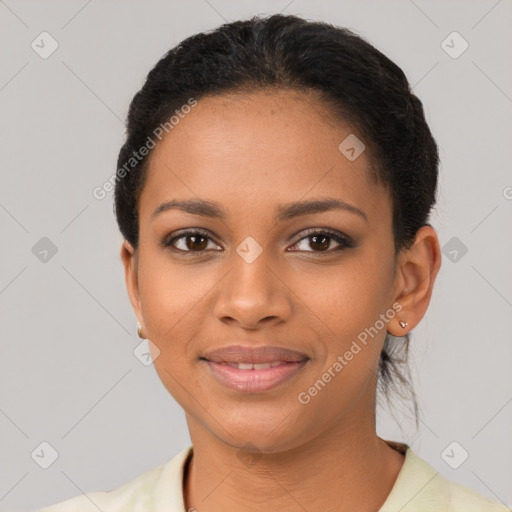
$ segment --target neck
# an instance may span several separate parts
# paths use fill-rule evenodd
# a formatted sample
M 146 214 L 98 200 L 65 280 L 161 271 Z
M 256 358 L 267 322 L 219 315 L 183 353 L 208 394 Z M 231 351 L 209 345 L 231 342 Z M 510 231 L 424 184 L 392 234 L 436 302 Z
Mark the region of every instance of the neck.
M 241 510 L 252 512 L 275 509 L 284 512 L 301 510 L 344 511 L 378 511 L 393 487 L 404 460 L 404 456 L 390 447 L 376 435 L 374 422 L 365 421 L 373 428 L 365 428 L 359 424 L 343 422 L 310 441 L 295 448 L 275 453 L 257 453 L 252 456 L 220 441 L 187 416 L 194 452 L 185 478 L 184 495 L 186 510 L 207 510 L 211 512 L 230 510 Z

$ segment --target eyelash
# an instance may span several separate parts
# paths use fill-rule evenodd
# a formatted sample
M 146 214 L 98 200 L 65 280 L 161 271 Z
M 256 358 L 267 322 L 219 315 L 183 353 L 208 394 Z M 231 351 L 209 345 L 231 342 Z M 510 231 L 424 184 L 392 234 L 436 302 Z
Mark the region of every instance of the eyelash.
M 343 250 L 343 249 L 355 247 L 355 243 L 351 238 L 347 236 L 327 228 L 311 228 L 300 234 L 303 235 L 294 243 L 292 247 L 295 246 L 304 240 L 312 237 L 316 235 L 325 236 L 340 244 L 337 248 L 326 250 L 328 251 L 302 251 L 305 252 L 309 252 L 321 255 L 329 255 L 335 252 Z M 198 235 L 216 243 L 210 236 L 208 233 L 199 229 L 181 231 L 171 238 L 167 238 L 162 241 L 163 247 L 173 249 L 179 253 L 195 255 L 203 254 L 208 250 L 204 249 L 199 251 L 195 251 L 179 249 L 173 246 L 176 241 L 189 236 L 196 236 Z

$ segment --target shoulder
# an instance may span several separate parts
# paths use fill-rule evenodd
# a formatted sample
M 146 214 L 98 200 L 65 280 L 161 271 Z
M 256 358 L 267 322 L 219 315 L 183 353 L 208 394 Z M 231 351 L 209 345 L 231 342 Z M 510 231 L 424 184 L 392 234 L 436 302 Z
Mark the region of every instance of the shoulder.
M 406 446 L 404 463 L 393 488 L 390 494 L 379 512 L 395 512 L 399 510 L 403 512 L 493 512 L 510 512 L 509 508 L 500 503 L 489 499 L 469 488 L 446 478 L 438 471 L 414 453 L 411 448 Z
M 37 512 L 99 512 L 126 512 L 138 510 L 149 512 L 166 509 L 170 509 L 182 512 L 179 508 L 169 508 L 183 506 L 182 486 L 183 468 L 192 447 L 190 446 L 177 453 L 171 460 L 140 475 L 120 487 L 107 491 L 98 491 L 86 493 L 38 510 Z

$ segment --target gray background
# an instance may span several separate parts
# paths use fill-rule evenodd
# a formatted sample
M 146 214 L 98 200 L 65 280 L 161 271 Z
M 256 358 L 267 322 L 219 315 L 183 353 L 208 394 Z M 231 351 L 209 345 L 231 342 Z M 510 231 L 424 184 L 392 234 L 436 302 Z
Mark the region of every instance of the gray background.
M 163 1 L 35 1 L 9 0 L 0 3 L 0 129 L 2 186 L 0 190 L 1 254 L 0 291 L 1 324 L 0 393 L 0 510 L 30 510 L 89 491 L 111 489 L 164 462 L 190 442 L 182 410 L 162 386 L 152 366 L 145 366 L 132 354 L 138 343 L 135 318 L 128 300 L 119 253 L 121 241 L 112 211 L 112 194 L 100 202 L 91 193 L 115 172 L 117 153 L 122 142 L 128 104 L 151 67 L 170 48 L 189 35 L 241 17 L 282 11 L 353 28 L 401 66 L 426 109 L 427 119 L 439 145 L 442 160 L 438 206 L 432 219 L 445 253 L 429 311 L 412 336 L 414 381 L 422 411 L 418 432 L 397 403 L 400 428 L 386 411 L 379 411 L 378 432 L 385 438 L 405 441 L 443 475 L 512 506 L 512 385 L 510 332 L 512 328 L 512 180 L 511 165 L 512 91 L 512 6 L 510 0 L 452 1 L 246 1 L 211 0 Z M 455 30 L 469 43 L 469 48 L 455 59 L 440 44 Z M 50 40 L 40 43 L 40 32 L 48 31 L 60 46 L 45 60 L 31 48 L 32 40 L 48 49 Z M 59 453 L 55 462 L 43 470 L 51 454 L 44 440 Z M 451 39 L 447 43 L 458 53 L 463 42 Z M 470 456 L 456 470 L 451 467 L 463 459 L 464 449 Z M 43 253 L 48 244 L 49 238 L 58 251 Z

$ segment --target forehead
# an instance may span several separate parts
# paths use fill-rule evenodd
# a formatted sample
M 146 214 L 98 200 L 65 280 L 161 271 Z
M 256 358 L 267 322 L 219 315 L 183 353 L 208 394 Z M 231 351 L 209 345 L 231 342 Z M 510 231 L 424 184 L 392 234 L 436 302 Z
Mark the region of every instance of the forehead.
M 368 179 L 369 160 L 366 151 L 354 160 L 348 159 L 338 146 L 349 137 L 362 138 L 355 128 L 334 117 L 327 104 L 313 93 L 282 90 L 264 90 L 251 93 L 226 94 L 202 98 L 159 143 L 150 156 L 145 185 L 140 202 L 140 217 L 149 216 L 156 204 L 170 199 L 198 197 L 223 202 L 226 210 L 242 207 L 247 209 L 248 200 L 256 208 L 262 208 L 270 202 L 283 203 L 311 196 L 338 197 L 349 202 L 363 204 L 371 201 L 376 209 L 384 207 L 379 203 L 388 199 L 382 188 L 371 183 Z

